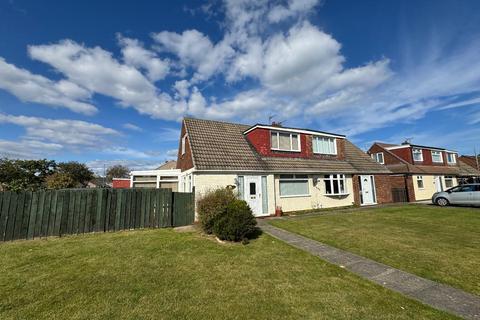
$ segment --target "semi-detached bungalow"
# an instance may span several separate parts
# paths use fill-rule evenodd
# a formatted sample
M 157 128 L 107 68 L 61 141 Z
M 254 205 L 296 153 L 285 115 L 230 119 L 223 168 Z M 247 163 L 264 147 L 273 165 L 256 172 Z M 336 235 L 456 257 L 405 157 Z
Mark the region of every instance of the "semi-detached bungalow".
M 385 165 L 392 173 L 390 178 L 392 189 L 400 191 L 400 195 L 404 193 L 407 201 L 429 200 L 434 193 L 453 187 L 463 182 L 467 182 L 474 177 L 478 177 L 480 172 L 460 161 L 457 152 L 443 148 L 410 144 L 406 142 L 398 145 L 379 142 L 375 142 L 367 152 L 378 162 Z M 398 202 L 397 193 L 393 192 L 393 200 Z
M 284 212 L 320 208 L 347 206 L 353 204 L 364 205 L 391 202 L 392 198 L 389 181 L 390 171 L 384 166 L 379 164 L 349 141 L 342 135 L 314 130 L 284 127 L 276 125 L 247 125 L 189 118 L 184 118 L 182 125 L 177 162 L 177 169 L 181 170 L 179 178 L 179 191 L 188 192 L 194 190 L 198 199 L 208 191 L 221 187 L 230 187 L 235 189 L 239 197 L 247 201 L 256 216 L 272 215 L 278 207 Z

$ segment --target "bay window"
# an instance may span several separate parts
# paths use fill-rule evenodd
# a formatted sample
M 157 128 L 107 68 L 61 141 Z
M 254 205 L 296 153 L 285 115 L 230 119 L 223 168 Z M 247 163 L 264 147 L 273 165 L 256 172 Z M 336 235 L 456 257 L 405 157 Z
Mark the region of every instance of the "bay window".
M 331 174 L 329 175 L 324 175 L 325 194 L 328 195 L 343 195 L 347 194 L 346 179 L 345 175 L 343 174 Z
M 271 149 L 274 150 L 287 151 L 291 151 L 300 152 L 300 138 L 298 134 L 292 133 L 277 132 L 271 131 Z
M 431 151 L 432 157 L 432 161 L 437 163 L 441 163 L 443 162 L 442 153 L 439 151 Z
M 314 136 L 312 139 L 312 143 L 313 153 L 322 154 L 337 155 L 336 140 L 335 138 L 325 137 Z
M 280 197 L 284 197 L 305 196 L 309 196 L 308 175 L 303 175 L 286 174 L 280 175 L 279 184 Z

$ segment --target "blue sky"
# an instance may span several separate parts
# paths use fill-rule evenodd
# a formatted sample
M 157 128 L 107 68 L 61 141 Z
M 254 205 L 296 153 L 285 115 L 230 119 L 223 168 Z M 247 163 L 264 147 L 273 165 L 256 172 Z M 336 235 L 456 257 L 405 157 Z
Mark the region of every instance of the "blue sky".
M 480 149 L 480 1 L 335 1 L 299 0 L 277 1 L 240 0 L 236 1 L 43 1 L 4 0 L 0 2 L 0 156 L 83 161 L 96 170 L 115 163 L 122 163 L 134 168 L 151 168 L 176 155 L 181 117 L 185 115 L 251 124 L 268 122 L 269 116 L 290 126 L 299 126 L 345 134 L 360 147 L 366 148 L 374 141 L 399 142 L 411 137 L 414 143 L 446 147 L 467 154 Z

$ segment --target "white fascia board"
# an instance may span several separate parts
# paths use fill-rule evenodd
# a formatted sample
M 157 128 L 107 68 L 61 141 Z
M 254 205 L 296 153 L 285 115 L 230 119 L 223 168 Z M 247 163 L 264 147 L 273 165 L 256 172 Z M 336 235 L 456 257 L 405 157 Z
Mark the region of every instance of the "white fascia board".
M 387 150 L 392 150 L 405 148 L 409 148 L 412 146 L 410 145 L 399 145 L 401 146 L 385 147 L 383 148 Z
M 179 169 L 171 169 L 169 170 L 147 170 L 133 171 L 129 174 L 132 176 L 149 176 L 147 175 L 154 176 L 158 176 L 156 175 L 163 176 L 177 176 L 181 174 L 181 170 Z
M 332 137 L 334 138 L 345 139 L 345 136 L 328 133 L 298 129 L 285 128 L 273 126 L 267 126 L 257 125 L 243 132 L 245 134 L 249 133 L 255 129 L 259 128 L 263 129 L 267 129 L 280 132 L 289 132 L 305 134 L 320 136 Z

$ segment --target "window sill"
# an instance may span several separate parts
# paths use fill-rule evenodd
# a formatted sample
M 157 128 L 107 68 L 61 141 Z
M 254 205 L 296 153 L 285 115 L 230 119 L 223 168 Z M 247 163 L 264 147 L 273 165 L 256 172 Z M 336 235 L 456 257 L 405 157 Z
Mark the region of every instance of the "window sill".
M 325 153 L 313 152 L 314 155 L 323 155 L 332 156 L 336 156 L 339 154 L 337 153 Z
M 271 151 L 275 151 L 286 152 L 290 152 L 301 153 L 301 150 L 289 150 L 281 149 L 271 148 Z
M 306 197 L 310 197 L 312 196 L 308 194 L 306 195 L 283 195 L 283 196 L 281 195 L 278 197 L 283 198 L 291 198 Z
M 338 194 L 322 194 L 325 196 L 337 197 L 340 196 L 347 196 L 351 193 L 340 193 Z

